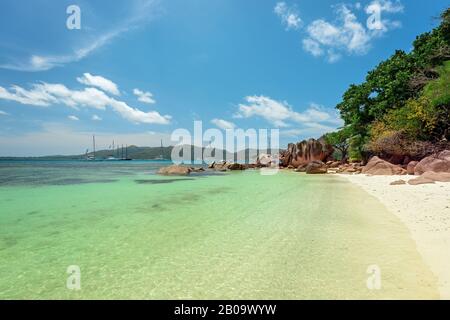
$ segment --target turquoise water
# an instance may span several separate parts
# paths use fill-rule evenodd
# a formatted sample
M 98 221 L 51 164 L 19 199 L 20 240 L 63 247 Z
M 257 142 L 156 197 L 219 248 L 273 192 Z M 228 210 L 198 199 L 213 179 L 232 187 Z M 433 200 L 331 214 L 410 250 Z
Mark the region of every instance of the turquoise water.
M 438 298 L 436 279 L 425 265 L 405 227 L 376 200 L 343 179 L 335 176 L 311 176 L 290 172 L 282 172 L 273 176 L 264 176 L 254 171 L 184 177 L 161 177 L 153 174 L 164 162 L 127 162 L 0 162 L 0 298 L 5 299 L 142 299 L 311 299 Z M 381 269 L 382 290 L 369 290 L 366 285 L 368 266 L 375 264 Z M 81 291 L 66 289 L 67 269 L 69 265 L 78 265 L 81 271 Z

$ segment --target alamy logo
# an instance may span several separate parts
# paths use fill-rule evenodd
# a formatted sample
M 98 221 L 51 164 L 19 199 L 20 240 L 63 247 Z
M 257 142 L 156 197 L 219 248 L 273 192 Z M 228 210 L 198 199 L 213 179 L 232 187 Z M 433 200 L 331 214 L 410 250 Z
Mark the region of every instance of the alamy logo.
M 369 7 L 368 7 L 366 12 L 370 15 L 367 20 L 367 28 L 370 30 L 379 30 L 383 29 L 383 25 L 381 19 L 381 8 L 378 6 L 371 6 Z
M 66 12 L 69 15 L 66 21 L 66 25 L 69 30 L 80 30 L 81 28 L 81 10 L 79 6 L 75 5 L 71 5 L 67 7 Z
M 79 266 L 75 265 L 72 265 L 68 267 L 66 271 L 69 275 L 67 279 L 66 284 L 67 289 L 72 290 L 81 290 L 81 271 Z
M 203 131 L 202 121 L 194 121 L 194 131 L 192 136 L 190 131 L 186 129 L 177 129 L 172 132 L 171 139 L 175 144 L 171 154 L 171 159 L 173 163 L 177 164 L 199 162 L 209 164 L 222 161 L 241 163 L 254 163 L 257 161 L 264 164 L 265 159 L 261 159 L 262 155 L 270 154 L 270 160 L 267 164 L 267 167 L 261 170 L 261 174 L 266 175 L 271 175 L 278 172 L 279 136 L 279 129 L 248 129 L 244 131 L 243 129 L 227 129 L 223 131 L 212 128 Z
M 367 274 L 371 275 L 367 278 L 366 283 L 368 289 L 371 290 L 380 290 L 381 288 L 381 270 L 379 266 L 377 265 L 370 265 L 367 269 Z

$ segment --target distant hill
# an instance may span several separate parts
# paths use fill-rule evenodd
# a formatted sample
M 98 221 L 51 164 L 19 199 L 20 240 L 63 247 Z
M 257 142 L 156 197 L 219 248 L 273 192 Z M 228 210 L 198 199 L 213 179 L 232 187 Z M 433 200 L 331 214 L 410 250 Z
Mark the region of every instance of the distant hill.
M 173 146 L 163 147 L 140 147 L 132 145 L 127 148 L 116 150 L 99 150 L 95 152 L 95 157 L 98 161 L 112 157 L 119 159 L 123 157 L 127 157 L 134 160 L 152 160 L 159 159 L 162 153 L 162 158 L 170 161 L 173 148 Z M 83 160 L 89 157 L 94 157 L 93 151 L 86 154 L 72 155 L 57 155 L 34 157 L 0 157 L 0 160 L 78 160 Z M 255 159 L 248 160 L 249 156 L 249 149 L 245 149 L 234 154 L 220 150 L 215 151 L 223 154 L 223 159 L 232 157 L 237 159 L 238 156 L 241 160 L 244 156 L 247 162 L 254 162 Z M 203 154 L 203 149 L 199 151 L 200 147 L 191 147 L 191 159 L 194 159 L 194 150 Z

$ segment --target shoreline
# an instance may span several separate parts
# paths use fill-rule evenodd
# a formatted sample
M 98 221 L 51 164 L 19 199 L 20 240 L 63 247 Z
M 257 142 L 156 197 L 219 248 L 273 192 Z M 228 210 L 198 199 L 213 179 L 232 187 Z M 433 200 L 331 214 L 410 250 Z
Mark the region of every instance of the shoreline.
M 415 186 L 409 185 L 390 185 L 391 182 L 401 179 L 407 181 L 417 176 L 381 176 L 353 175 L 337 174 L 358 186 L 377 199 L 393 214 L 398 217 L 407 228 L 416 244 L 418 251 L 427 265 L 437 278 L 440 298 L 444 300 L 450 300 L 450 183 L 437 182 L 433 184 L 419 185 Z

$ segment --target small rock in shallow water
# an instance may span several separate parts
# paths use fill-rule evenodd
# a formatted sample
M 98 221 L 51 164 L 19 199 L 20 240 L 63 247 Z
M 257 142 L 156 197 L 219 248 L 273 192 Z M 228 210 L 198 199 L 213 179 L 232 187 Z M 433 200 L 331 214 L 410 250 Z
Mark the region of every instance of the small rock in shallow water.
M 191 168 L 179 165 L 171 165 L 173 166 L 164 167 L 159 169 L 157 173 L 161 175 L 188 175 L 192 172 Z
M 391 185 L 406 185 L 406 181 L 402 180 L 396 180 L 398 181 L 394 181 L 389 184 Z

